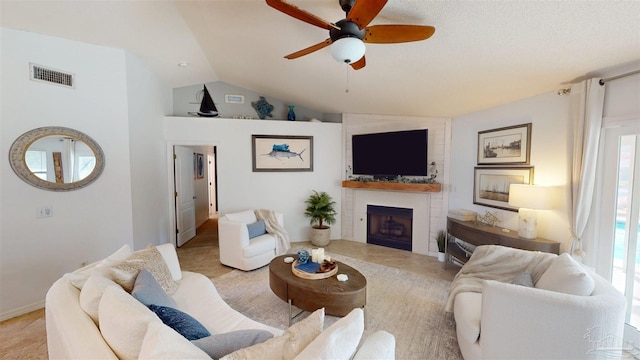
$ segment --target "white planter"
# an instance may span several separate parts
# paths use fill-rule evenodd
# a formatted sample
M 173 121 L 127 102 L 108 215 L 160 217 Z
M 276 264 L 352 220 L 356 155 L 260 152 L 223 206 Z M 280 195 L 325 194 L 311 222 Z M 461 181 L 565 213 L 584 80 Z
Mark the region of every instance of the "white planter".
M 438 255 L 438 261 L 443 262 L 445 261 L 445 253 L 441 252 L 439 252 Z
M 331 231 L 330 227 L 324 228 L 323 229 L 312 227 L 311 232 L 311 241 L 314 246 L 321 247 L 327 246 L 330 242 L 330 237 Z

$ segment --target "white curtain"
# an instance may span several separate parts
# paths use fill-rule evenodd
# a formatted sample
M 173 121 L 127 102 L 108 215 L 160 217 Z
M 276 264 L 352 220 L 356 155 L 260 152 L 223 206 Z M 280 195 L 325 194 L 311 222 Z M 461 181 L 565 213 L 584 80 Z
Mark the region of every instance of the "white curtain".
M 589 216 L 591 210 L 595 187 L 597 158 L 601 131 L 604 101 L 605 87 L 599 84 L 600 79 L 593 78 L 571 86 L 571 112 L 574 133 L 571 193 L 572 197 L 571 232 L 572 236 L 570 254 L 581 261 L 584 254 L 582 240 Z
M 64 145 L 63 148 L 62 164 L 63 172 L 64 183 L 69 183 L 73 182 L 77 179 L 75 168 L 76 168 L 75 159 L 76 155 L 75 146 L 75 140 L 70 138 L 65 138 L 62 140 Z

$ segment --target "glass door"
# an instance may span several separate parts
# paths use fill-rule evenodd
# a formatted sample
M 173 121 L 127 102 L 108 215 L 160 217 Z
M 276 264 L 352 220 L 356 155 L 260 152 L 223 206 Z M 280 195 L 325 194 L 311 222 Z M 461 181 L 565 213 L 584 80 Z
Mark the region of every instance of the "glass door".
M 637 163 L 640 158 L 639 151 L 639 135 L 624 135 L 619 137 L 619 148 L 618 175 L 616 191 L 616 214 L 612 271 L 612 282 L 627 298 L 627 313 L 626 322 L 640 330 L 640 247 L 638 243 L 640 230 L 638 224 L 638 200 L 640 196 L 640 188 L 638 184 L 640 164 Z
M 604 168 L 604 182 L 602 190 L 603 203 L 600 242 L 600 248 L 603 260 L 606 267 L 603 272 L 608 274 L 613 285 L 627 297 L 626 323 L 640 330 L 640 229 L 639 225 L 640 209 L 640 132 L 637 126 L 629 127 L 610 128 L 605 131 Z

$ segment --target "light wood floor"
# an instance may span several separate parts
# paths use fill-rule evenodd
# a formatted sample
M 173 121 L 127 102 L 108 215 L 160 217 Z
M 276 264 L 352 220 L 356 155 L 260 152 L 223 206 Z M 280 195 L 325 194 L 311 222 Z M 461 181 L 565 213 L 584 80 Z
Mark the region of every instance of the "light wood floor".
M 425 276 L 447 280 L 451 281 L 459 268 L 451 265 L 447 268 L 433 257 L 413 253 L 384 247 L 343 240 L 334 240 L 324 249 L 328 254 L 335 253 L 366 261 L 388 266 L 400 268 Z M 35 311 L 0 323 L 0 359 L 47 359 L 46 336 L 45 328 L 44 309 Z M 177 250 L 182 270 L 202 273 L 211 278 L 221 276 L 233 270 L 220 264 L 217 237 L 217 222 L 211 220 L 198 228 L 196 237 Z M 311 242 L 295 243 L 310 248 Z

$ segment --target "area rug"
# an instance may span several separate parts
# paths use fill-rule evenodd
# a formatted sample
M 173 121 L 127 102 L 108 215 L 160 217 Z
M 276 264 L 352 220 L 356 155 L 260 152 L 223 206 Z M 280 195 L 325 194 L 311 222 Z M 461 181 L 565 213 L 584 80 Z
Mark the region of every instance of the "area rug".
M 377 330 L 386 330 L 396 337 L 396 359 L 462 359 L 457 342 L 454 322 L 444 311 L 450 282 L 420 275 L 407 271 L 363 261 L 335 254 L 334 258 L 359 270 L 367 279 L 366 329 L 363 338 Z M 270 290 L 268 266 L 254 271 L 248 272 L 236 270 L 222 276 L 212 279 L 223 299 L 233 308 L 252 319 L 284 330 L 288 325 L 288 304 L 281 300 Z M 325 320 L 325 328 L 337 321 L 337 317 L 327 316 Z M 303 313 L 297 319 L 306 317 L 309 313 Z

